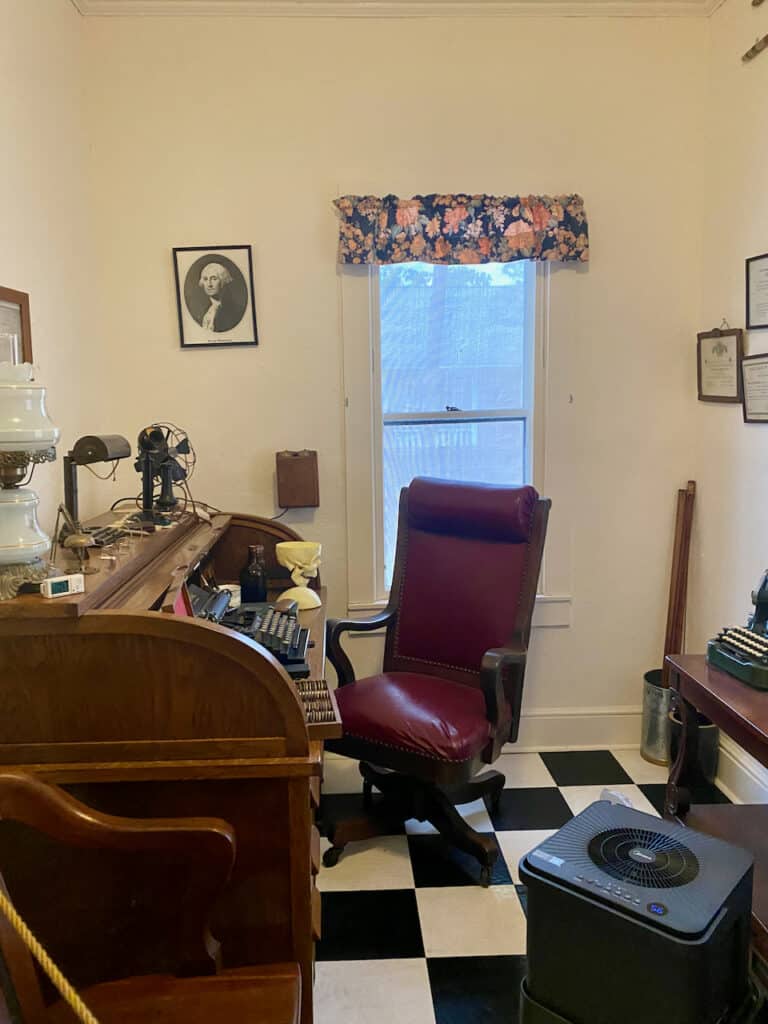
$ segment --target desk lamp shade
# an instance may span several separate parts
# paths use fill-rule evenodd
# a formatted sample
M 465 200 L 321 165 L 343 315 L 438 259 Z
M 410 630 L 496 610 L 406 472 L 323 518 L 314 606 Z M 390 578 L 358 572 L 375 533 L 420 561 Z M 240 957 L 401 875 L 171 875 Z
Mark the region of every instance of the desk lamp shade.
M 45 403 L 46 389 L 33 381 L 32 365 L 3 362 L 0 366 L 0 599 L 14 597 L 22 583 L 43 580 L 47 574 L 47 565 L 40 561 L 50 549 L 50 540 L 40 527 L 37 520 L 38 497 L 34 491 L 22 485 L 35 465 L 55 459 L 55 447 L 61 433 L 48 416 Z

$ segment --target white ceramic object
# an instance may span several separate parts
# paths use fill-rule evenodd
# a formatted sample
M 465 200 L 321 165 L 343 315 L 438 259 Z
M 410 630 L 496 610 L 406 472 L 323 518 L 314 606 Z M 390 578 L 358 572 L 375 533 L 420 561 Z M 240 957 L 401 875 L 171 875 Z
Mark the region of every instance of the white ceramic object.
M 280 594 L 280 599 L 296 601 L 300 610 L 304 610 L 319 607 L 321 603 L 318 593 L 306 586 L 307 580 L 317 576 L 322 548 L 320 543 L 307 541 L 288 541 L 276 543 L 275 552 L 278 563 L 291 571 L 291 579 L 297 585 Z
M 26 488 L 14 488 L 5 490 L 0 489 L 0 566 L 23 564 L 32 562 L 46 555 L 51 545 L 50 539 L 40 527 L 37 518 L 37 508 L 39 500 L 35 492 Z
M 28 383 L 0 383 L 0 452 L 33 452 L 47 449 L 56 445 L 61 433 L 48 416 L 45 402 L 46 390 L 44 386 Z M 25 364 L 12 369 L 22 369 Z

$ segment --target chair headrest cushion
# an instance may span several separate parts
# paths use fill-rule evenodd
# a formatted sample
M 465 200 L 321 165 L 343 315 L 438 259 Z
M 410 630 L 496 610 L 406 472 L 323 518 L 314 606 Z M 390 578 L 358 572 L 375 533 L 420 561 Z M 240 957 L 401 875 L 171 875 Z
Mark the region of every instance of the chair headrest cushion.
M 463 483 L 420 477 L 410 483 L 408 498 L 408 519 L 410 527 L 428 532 L 520 543 L 527 542 L 530 538 L 534 511 L 539 495 L 532 486 L 511 487 L 471 483 Z

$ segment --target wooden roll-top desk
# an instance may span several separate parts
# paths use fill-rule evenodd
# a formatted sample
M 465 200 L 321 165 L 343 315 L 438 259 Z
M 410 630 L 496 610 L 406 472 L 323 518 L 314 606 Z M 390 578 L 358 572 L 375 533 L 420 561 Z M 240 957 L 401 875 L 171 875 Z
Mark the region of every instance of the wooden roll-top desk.
M 135 817 L 214 816 L 230 822 L 236 830 L 238 852 L 232 879 L 216 911 L 212 928 L 226 966 L 287 961 L 300 962 L 303 978 L 302 1024 L 311 1024 L 314 941 L 320 930 L 320 899 L 313 880 L 319 865 L 319 837 L 313 823 L 322 767 L 322 738 L 341 735 L 339 722 L 308 726 L 299 692 L 278 662 L 263 647 L 221 626 L 173 613 L 182 584 L 202 566 L 210 567 L 219 583 L 236 580 L 250 544 L 270 540 L 266 521 L 242 515 L 215 515 L 208 523 L 189 513 L 168 529 L 130 539 L 114 560 L 91 555 L 100 572 L 87 576 L 84 594 L 49 600 L 33 594 L 0 604 L 0 766 L 23 767 L 71 789 L 81 800 L 105 812 Z M 9 823 L 2 823 L 2 841 L 18 845 L 18 872 L 3 865 L 9 889 L 35 887 L 31 925 L 76 984 L 90 983 L 114 970 L 114 953 L 105 940 L 104 963 L 90 962 L 85 971 L 78 947 L 78 920 L 101 912 L 108 926 L 108 908 L 93 908 L 83 896 L 88 884 L 60 886 L 55 866 L 32 872 L 36 856 L 30 835 L 16 836 Z M 308 655 L 311 676 L 323 679 L 325 611 L 321 608 L 300 614 L 313 642 Z M 267 543 L 268 567 L 278 589 L 281 584 L 272 549 Z M 57 566 L 73 571 L 76 567 L 57 556 Z M 138 966 L 126 963 L 119 966 L 129 975 Z

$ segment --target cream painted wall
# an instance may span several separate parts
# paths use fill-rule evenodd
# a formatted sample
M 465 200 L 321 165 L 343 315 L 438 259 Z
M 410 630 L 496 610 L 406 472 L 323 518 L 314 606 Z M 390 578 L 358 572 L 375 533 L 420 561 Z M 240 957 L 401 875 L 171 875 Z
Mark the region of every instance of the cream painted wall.
M 64 441 L 80 434 L 87 418 L 80 413 L 82 365 L 88 358 L 89 321 L 87 280 L 93 268 L 93 253 L 88 244 L 85 169 L 87 140 L 84 126 L 82 20 L 68 0 L 0 0 L 0 196 L 0 284 L 29 293 L 34 358 L 49 389 L 48 405 L 55 422 L 61 427 Z M 50 529 L 63 491 L 61 462 L 36 469 L 34 485 L 41 495 L 40 521 Z
M 719 325 L 724 316 L 734 328 L 745 326 L 745 259 L 768 251 L 768 194 L 764 188 L 768 163 L 768 58 L 764 55 L 746 65 L 739 59 L 759 35 L 768 34 L 768 9 L 758 9 L 730 0 L 711 18 L 707 74 L 709 111 L 704 184 L 704 251 L 699 330 Z M 692 565 L 689 648 L 697 651 L 722 625 L 743 622 L 751 609 L 750 592 L 768 563 L 768 537 L 766 525 L 768 427 L 742 423 L 741 407 L 698 404 L 693 386 L 689 388 L 688 414 L 695 432 L 699 491 Z M 768 331 L 752 331 L 746 338 L 747 354 L 768 350 Z
M 752 7 L 734 0 L 728 0 L 710 20 L 707 69 L 708 111 L 703 201 L 704 229 L 700 330 L 719 325 L 724 316 L 733 327 L 745 326 L 745 258 L 768 252 L 768 195 L 764 186 L 768 164 L 768 58 L 764 55 L 746 65 L 739 59 L 758 37 L 768 33 L 768 9 Z M 695 434 L 696 474 L 699 486 L 693 543 L 688 648 L 697 651 L 725 624 L 743 623 L 752 609 L 750 593 L 768 563 L 768 539 L 764 525 L 767 491 L 765 466 L 768 435 L 763 425 L 742 423 L 741 407 L 708 405 L 696 401 L 691 364 L 687 411 Z M 741 800 L 752 802 L 768 801 L 768 772 L 726 738 L 722 741 L 719 778 Z M 752 331 L 745 337 L 748 355 L 768 350 L 768 332 Z
M 553 569 L 554 589 L 574 596 L 572 628 L 540 630 L 534 640 L 526 703 L 532 709 L 640 706 L 642 672 L 660 662 L 676 489 L 692 474 L 690 411 L 681 397 L 690 390 L 691 352 L 700 292 L 701 174 L 706 23 L 691 19 L 336 20 L 86 18 L 91 169 L 101 271 L 88 323 L 101 355 L 88 371 L 90 430 L 134 434 L 147 419 L 167 418 L 187 426 L 200 455 L 194 493 L 222 507 L 273 515 L 273 451 L 316 446 L 321 459 L 321 508 L 285 518 L 325 544 L 324 570 L 335 613 L 344 610 L 346 576 L 342 365 L 333 197 L 340 191 L 580 191 L 590 213 L 593 259 L 588 269 L 563 268 L 553 274 L 549 368 L 546 483 L 566 550 Z M 173 293 L 172 245 L 252 243 L 260 345 L 258 350 L 180 352 Z M 104 484 L 98 502 L 136 490 L 135 473 L 123 466 L 118 490 Z M 637 721 L 619 727 L 636 741 Z

